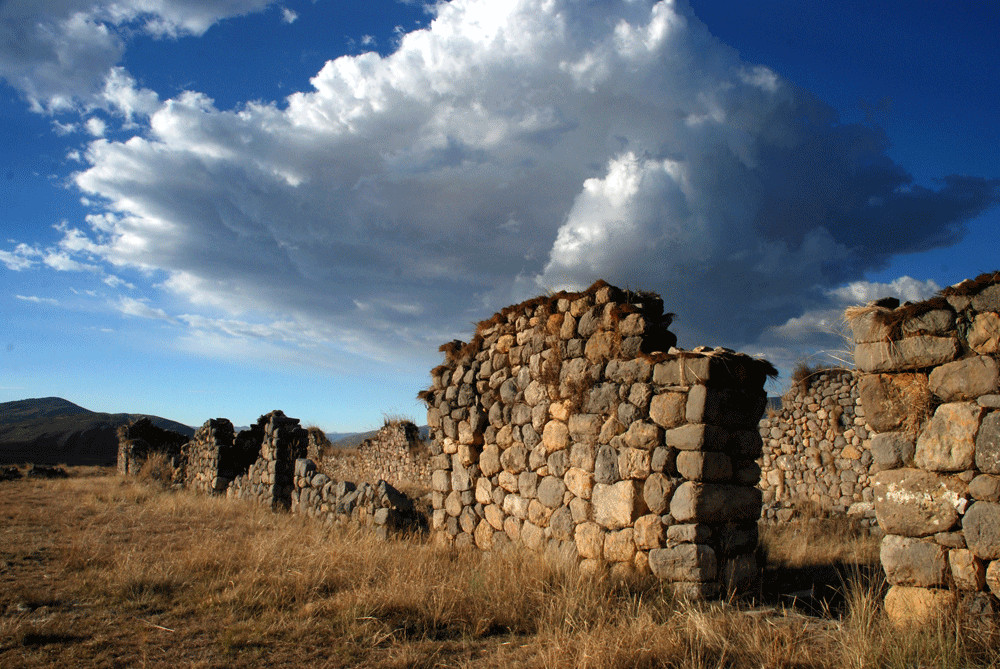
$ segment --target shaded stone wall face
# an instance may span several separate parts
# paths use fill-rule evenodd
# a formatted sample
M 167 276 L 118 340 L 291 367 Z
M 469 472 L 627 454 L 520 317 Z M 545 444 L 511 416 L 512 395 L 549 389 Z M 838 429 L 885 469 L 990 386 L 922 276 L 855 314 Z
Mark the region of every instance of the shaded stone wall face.
M 132 475 L 137 474 L 148 457 L 154 453 L 164 453 L 177 473 L 177 480 L 183 480 L 186 462 L 184 458 L 183 447 L 188 440 L 186 436 L 155 426 L 147 417 L 122 426 L 117 429 L 118 445 L 117 467 L 120 475 Z
M 274 411 L 260 418 L 255 426 L 249 431 L 252 435 L 263 434 L 258 457 L 249 467 L 246 474 L 235 477 L 227 491 L 227 495 L 256 500 L 273 508 L 291 508 L 295 460 L 305 457 L 307 450 L 307 433 L 299 424 L 299 419 L 286 417 L 281 411 Z M 237 449 L 242 450 L 244 442 L 237 437 Z
M 187 465 L 186 486 L 213 494 L 224 493 L 233 479 L 246 473 L 259 452 L 259 444 L 255 447 L 245 438 L 237 445 L 233 425 L 228 419 L 221 418 L 209 420 L 197 430 L 193 438 L 185 447 Z
M 420 395 L 427 403 L 431 434 L 433 506 L 432 529 L 438 541 L 487 550 L 512 543 L 574 561 L 590 572 L 609 564 L 613 573 L 652 572 L 686 597 L 704 597 L 750 585 L 758 574 L 755 553 L 761 504 L 758 421 L 766 401 L 763 386 L 770 364 L 723 349 L 676 350 L 661 301 L 656 295 L 629 293 L 600 282 L 586 292 L 545 297 L 510 307 L 480 324 L 473 342 L 445 344 L 446 363 L 432 371 L 433 387 Z
M 359 485 L 349 481 L 336 481 L 317 469 L 316 465 L 311 459 L 300 459 L 295 462 L 294 485 L 291 500 L 291 510 L 317 518 L 329 525 L 351 523 L 374 529 L 381 536 L 386 537 L 389 533 L 426 527 L 426 521 L 415 510 L 411 500 L 382 479 L 375 484 L 364 482 Z
M 859 372 L 859 395 L 868 420 L 875 432 L 870 446 L 875 460 L 883 470 L 874 477 L 875 509 L 879 525 L 886 533 L 880 559 L 891 587 L 886 596 L 886 612 L 895 619 L 908 619 L 920 612 L 940 612 L 959 603 L 971 611 L 994 610 L 1000 590 L 1000 375 L 997 361 L 1000 348 L 1000 275 L 992 274 L 945 289 L 940 296 L 919 304 L 898 307 L 876 303 L 848 311 L 856 342 L 855 357 Z
M 761 419 L 759 427 L 763 443 L 760 486 L 763 492 L 762 519 L 786 523 L 804 505 L 835 513 L 844 513 L 867 524 L 875 523 L 874 500 L 871 477 L 880 470 L 871 453 L 869 431 L 853 370 L 834 369 L 819 373 L 792 387 L 782 399 L 782 407 Z
M 372 437 L 361 443 L 355 453 L 335 453 L 324 457 L 318 461 L 318 468 L 329 477 L 374 483 L 381 480 L 397 486 L 410 484 L 429 488 L 431 476 L 429 448 L 420 437 L 419 430 L 411 421 L 390 421 Z

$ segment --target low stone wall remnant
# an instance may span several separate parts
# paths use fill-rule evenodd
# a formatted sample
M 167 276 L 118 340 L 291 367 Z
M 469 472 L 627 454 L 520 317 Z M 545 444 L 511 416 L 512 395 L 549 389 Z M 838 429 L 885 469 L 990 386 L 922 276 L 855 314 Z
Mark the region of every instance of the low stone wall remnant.
M 682 596 L 698 598 L 749 588 L 758 579 L 757 524 L 761 512 L 759 419 L 766 401 L 763 383 L 774 370 L 769 363 L 725 349 L 678 350 L 659 296 L 621 290 L 600 281 L 585 292 L 545 296 L 507 308 L 479 325 L 471 343 L 455 341 L 442 347 L 446 362 L 432 371 L 432 388 L 420 394 L 427 404 L 431 434 L 433 506 L 432 530 L 439 541 L 486 550 L 513 543 L 578 563 L 591 572 L 609 565 L 613 573 L 649 572 L 666 581 Z
M 949 287 L 928 301 L 900 306 L 896 300 L 884 300 L 847 311 L 856 342 L 855 359 L 860 374 L 859 393 L 868 422 L 876 432 L 870 441 L 873 458 L 882 469 L 874 479 L 875 510 L 879 525 L 887 534 L 882 544 L 881 561 L 891 587 L 885 598 L 886 613 L 895 621 L 931 620 L 961 605 L 965 611 L 996 611 L 1000 594 L 1000 329 L 1000 273 L 990 273 Z
M 177 473 L 176 480 L 183 480 L 186 463 L 184 459 L 183 448 L 189 437 L 155 426 L 149 418 L 142 418 L 117 428 L 118 444 L 117 468 L 121 475 L 137 474 L 149 456 L 155 453 L 163 454 Z
M 431 456 L 428 446 L 421 437 L 417 426 L 410 421 L 390 420 L 373 437 L 364 440 L 356 450 L 344 451 L 337 449 L 327 449 L 319 459 L 313 458 L 320 471 L 331 477 L 373 483 L 383 480 L 395 486 L 413 486 L 429 488 L 431 480 Z M 321 449 L 316 448 L 317 456 Z

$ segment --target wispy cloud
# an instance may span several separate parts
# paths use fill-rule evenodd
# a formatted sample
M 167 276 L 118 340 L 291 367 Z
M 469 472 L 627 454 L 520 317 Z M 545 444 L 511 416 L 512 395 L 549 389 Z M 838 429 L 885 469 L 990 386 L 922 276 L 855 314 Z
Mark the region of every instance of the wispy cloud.
M 16 299 L 37 304 L 42 304 L 54 306 L 58 306 L 59 302 L 53 298 L 46 298 L 35 296 L 26 296 L 18 294 L 14 296 Z

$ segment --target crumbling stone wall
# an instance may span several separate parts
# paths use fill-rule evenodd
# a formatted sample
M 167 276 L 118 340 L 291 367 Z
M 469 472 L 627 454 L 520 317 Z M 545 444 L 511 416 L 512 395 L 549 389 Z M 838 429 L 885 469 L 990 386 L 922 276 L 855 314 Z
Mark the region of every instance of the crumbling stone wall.
M 902 305 L 888 299 L 847 311 L 856 339 L 855 360 L 861 376 L 858 389 L 866 417 L 876 433 L 872 438 L 871 451 L 882 471 L 875 476 L 875 510 L 879 525 L 887 534 L 882 544 L 881 561 L 891 587 L 885 598 L 886 613 L 898 620 L 939 612 L 960 602 L 974 611 L 994 610 L 1000 591 L 1000 321 L 1000 273 L 992 273 L 945 289 L 938 297 L 920 303 Z
M 678 350 L 659 296 L 625 291 L 599 282 L 586 291 L 541 297 L 506 309 L 480 324 L 471 343 L 453 342 L 442 347 L 446 362 L 432 371 L 432 387 L 420 395 L 427 402 L 432 441 L 433 532 L 440 541 L 487 550 L 511 542 L 573 560 L 591 572 L 609 563 L 613 572 L 650 571 L 684 596 L 703 597 L 750 585 L 756 578 L 757 523 L 761 507 L 758 421 L 766 401 L 763 385 L 771 364 L 725 349 Z
M 259 452 L 259 444 L 255 446 L 249 439 L 242 439 L 238 446 L 232 423 L 228 419 L 221 418 L 208 420 L 196 432 L 192 440 L 186 444 L 184 448 L 187 463 L 186 486 L 212 494 L 224 493 L 233 479 L 246 473 Z
M 294 489 L 291 500 L 291 510 L 318 518 L 329 524 L 353 523 L 374 529 L 379 535 L 385 537 L 391 532 L 416 529 L 426 525 L 426 521 L 415 511 L 412 500 L 382 479 L 375 484 L 364 482 L 359 485 L 349 481 L 336 481 L 318 470 L 314 462 L 309 459 L 300 459 L 295 462 Z
M 355 452 L 331 452 L 318 461 L 319 470 L 331 477 L 373 483 L 383 480 L 395 486 L 414 485 L 429 488 L 431 475 L 430 462 L 430 451 L 420 436 L 419 428 L 410 421 L 389 421 L 372 437 L 363 441 Z
M 793 384 L 782 400 L 782 406 L 761 419 L 759 427 L 763 443 L 760 486 L 763 492 L 762 519 L 786 523 L 803 506 L 836 514 L 844 514 L 870 525 L 875 523 L 874 500 L 871 478 L 879 469 L 872 456 L 868 428 L 853 369 L 830 369 L 818 371 Z
M 150 455 L 154 453 L 164 453 L 177 473 L 178 480 L 183 480 L 185 464 L 182 448 L 189 438 L 178 433 L 155 426 L 149 418 L 142 418 L 119 427 L 117 431 L 118 443 L 117 467 L 121 475 L 133 475 L 137 473 Z
M 254 499 L 273 508 L 290 509 L 294 487 L 294 464 L 296 460 L 305 457 L 307 450 L 307 431 L 301 427 L 298 419 L 286 417 L 282 411 L 274 411 L 261 417 L 251 429 L 240 433 L 236 446 L 238 451 L 242 450 L 246 441 L 252 442 L 257 435 L 262 435 L 257 459 L 250 465 L 245 475 L 236 476 L 227 490 L 227 495 L 243 498 Z

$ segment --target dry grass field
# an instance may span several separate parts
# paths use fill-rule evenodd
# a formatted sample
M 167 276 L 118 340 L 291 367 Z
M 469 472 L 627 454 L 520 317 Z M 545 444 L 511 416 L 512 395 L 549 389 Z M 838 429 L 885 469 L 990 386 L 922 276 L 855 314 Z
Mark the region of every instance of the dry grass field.
M 756 603 L 677 603 L 650 582 L 621 583 L 582 578 L 574 571 L 518 554 L 483 555 L 442 550 L 417 537 L 385 541 L 360 533 L 328 529 L 309 519 L 266 511 L 240 502 L 165 489 L 152 482 L 124 481 L 108 470 L 80 468 L 67 480 L 0 482 L 0 667 L 84 666 L 549 667 L 949 667 L 1000 666 L 1000 637 L 988 628 L 974 631 L 946 622 L 929 630 L 892 630 L 881 617 L 877 541 L 835 524 L 812 523 L 764 533 L 769 585 Z

